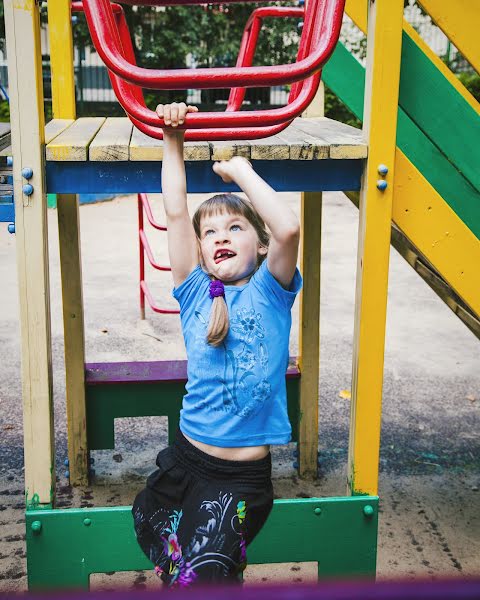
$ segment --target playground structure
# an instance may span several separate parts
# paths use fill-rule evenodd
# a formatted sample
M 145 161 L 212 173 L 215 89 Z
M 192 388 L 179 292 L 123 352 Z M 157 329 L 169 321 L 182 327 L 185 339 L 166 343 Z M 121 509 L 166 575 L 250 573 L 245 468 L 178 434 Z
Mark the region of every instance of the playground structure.
M 363 106 L 364 133 L 324 119 L 298 119 L 282 133 L 258 142 L 220 141 L 187 143 L 186 151 L 189 192 L 227 189 L 211 173 L 211 161 L 242 153 L 253 161 L 258 172 L 278 190 L 302 191 L 302 267 L 305 283 L 302 300 L 300 354 L 287 373 L 289 412 L 299 447 L 299 469 L 302 476 L 314 476 L 317 468 L 321 191 L 329 190 L 359 191 L 360 229 L 358 254 L 351 426 L 348 474 L 348 497 L 276 501 L 270 520 L 249 551 L 249 562 L 318 561 L 320 576 L 374 576 L 378 509 L 377 489 L 388 260 L 393 219 L 397 243 L 418 271 L 425 260 L 438 290 L 472 330 L 478 331 L 479 300 L 477 267 L 480 254 L 478 239 L 479 184 L 474 161 L 479 149 L 467 141 L 478 139 L 478 104 L 435 60 L 408 28 L 402 21 L 403 2 L 379 0 L 370 6 L 365 98 L 362 90 L 363 69 L 339 44 L 322 74 L 329 86 L 361 116 Z M 159 191 L 162 144 L 142 134 L 126 119 L 75 119 L 72 61 L 66 49 L 72 48 L 68 1 L 49 6 L 54 120 L 44 128 L 38 29 L 38 8 L 33 0 L 28 0 L 20 7 L 9 0 L 5 5 L 9 56 L 17 56 L 16 64 L 10 67 L 17 242 L 22 332 L 28 579 L 31 588 L 87 586 L 90 573 L 148 568 L 149 564 L 136 546 L 128 507 L 54 510 L 55 486 L 45 210 L 45 192 L 57 193 L 64 311 L 70 477 L 73 484 L 87 483 L 88 450 L 113 445 L 113 418 L 130 415 L 168 415 L 170 436 L 175 429 L 185 376 L 185 365 L 175 362 L 141 364 L 85 365 L 77 193 Z M 347 10 L 361 28 L 366 23 L 365 2 L 348 2 Z M 424 111 L 416 101 L 421 87 L 432 105 Z M 31 194 L 27 195 L 22 169 L 32 168 Z M 445 27 L 452 25 L 454 8 L 444 4 Z M 443 128 L 432 115 L 435 102 L 440 106 Z M 454 121 L 459 140 L 445 124 L 445 119 Z M 428 160 L 437 167 L 429 170 L 423 150 L 429 147 Z M 440 91 L 440 100 L 427 91 L 429 85 Z

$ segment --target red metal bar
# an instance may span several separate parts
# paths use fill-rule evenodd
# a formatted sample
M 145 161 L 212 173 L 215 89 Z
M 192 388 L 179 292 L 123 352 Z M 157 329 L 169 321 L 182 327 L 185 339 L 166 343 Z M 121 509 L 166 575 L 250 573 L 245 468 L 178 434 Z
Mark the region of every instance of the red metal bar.
M 142 281 L 140 285 L 142 288 L 146 298 L 152 310 L 157 313 L 164 314 L 179 314 L 179 310 L 162 309 L 156 305 L 148 287 L 145 281 Z
M 275 7 L 262 7 L 255 10 L 248 20 L 243 33 L 239 52 L 236 64 L 237 67 L 244 67 L 252 65 L 260 31 L 263 23 L 263 19 L 267 17 L 304 17 L 304 9 L 300 7 Z M 239 110 L 245 98 L 246 88 L 231 88 L 228 103 L 226 109 L 227 112 Z
M 140 310 L 141 320 L 145 319 L 145 295 L 141 284 L 145 277 L 145 268 L 144 249 L 139 235 L 139 282 Z M 138 220 L 139 233 L 143 230 L 144 226 L 142 201 L 139 193 L 137 196 Z
M 145 297 L 154 312 L 165 314 L 179 314 L 179 309 L 163 309 L 156 305 L 145 280 L 145 252 L 150 263 L 155 269 L 163 271 L 171 271 L 171 266 L 162 266 L 155 262 L 152 251 L 144 230 L 144 223 L 143 210 L 145 209 L 148 221 L 157 229 L 165 231 L 168 229 L 157 223 L 154 219 L 148 199 L 148 196 L 144 193 L 138 193 L 137 198 L 139 234 L 139 280 L 140 306 L 141 318 L 145 319 Z
M 160 224 L 156 221 L 153 215 L 149 201 L 146 193 L 139 193 L 138 195 L 139 201 L 142 205 L 145 212 L 148 220 L 151 225 L 158 230 L 167 231 L 167 227 Z M 143 214 L 142 216 L 142 223 L 143 221 Z

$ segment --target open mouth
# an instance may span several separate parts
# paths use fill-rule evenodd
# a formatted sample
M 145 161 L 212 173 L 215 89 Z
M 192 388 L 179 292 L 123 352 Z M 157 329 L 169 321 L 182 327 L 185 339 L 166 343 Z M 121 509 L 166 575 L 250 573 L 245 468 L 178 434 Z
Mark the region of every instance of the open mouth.
M 228 249 L 220 249 L 215 252 L 214 258 L 214 262 L 217 264 L 228 259 L 233 257 L 236 256 L 236 253 Z

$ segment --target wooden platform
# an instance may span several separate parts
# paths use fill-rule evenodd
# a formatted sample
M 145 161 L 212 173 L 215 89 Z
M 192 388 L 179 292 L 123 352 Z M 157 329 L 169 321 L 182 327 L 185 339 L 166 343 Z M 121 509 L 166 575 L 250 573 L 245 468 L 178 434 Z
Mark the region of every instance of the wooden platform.
M 205 168 L 205 162 L 228 159 L 235 155 L 241 155 L 255 162 L 256 171 L 278 191 L 323 191 L 358 190 L 363 169 L 363 160 L 367 155 L 367 147 L 362 138 L 362 131 L 327 118 L 309 119 L 298 118 L 282 133 L 263 140 L 247 141 L 187 142 L 185 146 L 185 159 L 187 163 L 188 192 L 236 191 L 237 187 L 222 182 L 209 168 Z M 46 161 L 47 191 L 53 193 L 113 193 L 160 192 L 161 188 L 159 164 L 163 157 L 163 143 L 148 137 L 135 129 L 127 118 L 86 117 L 75 120 L 52 120 L 46 127 Z
M 362 131 L 327 118 L 309 119 L 298 118 L 282 133 L 262 140 L 209 142 L 187 142 L 185 146 L 185 161 L 226 160 L 238 154 L 254 160 L 301 160 L 336 159 L 361 159 L 367 157 L 367 147 L 362 138 Z M 101 162 L 124 161 L 161 161 L 163 157 L 163 142 L 150 138 L 134 128 L 128 118 L 110 117 L 88 117 L 75 120 L 54 120 L 46 125 L 46 161 L 92 161 Z

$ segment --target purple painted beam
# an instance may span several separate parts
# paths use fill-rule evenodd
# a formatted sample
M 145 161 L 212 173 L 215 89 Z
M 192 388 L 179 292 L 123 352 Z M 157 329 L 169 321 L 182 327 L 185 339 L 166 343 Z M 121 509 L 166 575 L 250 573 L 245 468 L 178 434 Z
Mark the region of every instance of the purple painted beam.
M 214 586 L 175 590 L 174 596 L 176 600 L 223 600 L 227 598 L 231 600 L 453 600 L 478 600 L 480 596 L 480 579 L 466 580 L 456 579 L 441 581 L 411 581 L 367 583 L 361 581 L 345 583 L 324 583 L 316 585 L 295 584 L 270 586 L 234 587 Z M 107 593 L 110 600 L 144 600 L 157 599 L 162 592 L 160 583 L 158 591 L 115 591 Z M 75 596 L 76 600 L 92 600 L 105 598 L 105 592 L 94 591 L 92 592 L 77 592 Z M 54 594 L 57 600 L 72 600 L 72 591 Z M 46 598 L 50 595 L 27 594 L 22 597 L 28 599 Z M 6 594 L 4 600 L 14 600 L 17 596 Z
M 187 360 L 170 361 L 132 362 L 98 363 L 86 363 L 85 368 L 86 384 L 89 386 L 111 384 L 124 384 L 170 382 L 186 383 L 187 379 Z M 286 375 L 288 379 L 300 378 L 300 372 L 296 363 L 296 359 L 292 356 Z

